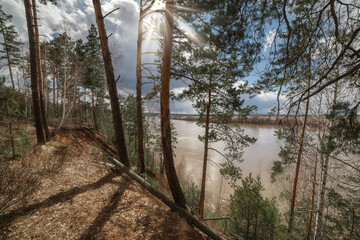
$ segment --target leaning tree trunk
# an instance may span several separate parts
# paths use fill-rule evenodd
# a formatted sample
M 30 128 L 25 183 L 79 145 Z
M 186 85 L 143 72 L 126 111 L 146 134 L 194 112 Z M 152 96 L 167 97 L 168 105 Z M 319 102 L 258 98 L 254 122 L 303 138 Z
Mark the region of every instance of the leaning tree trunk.
M 140 0 L 140 13 L 138 29 L 137 55 L 137 62 L 136 75 L 137 79 L 136 90 L 137 114 L 138 148 L 138 166 L 140 174 L 145 172 L 144 154 L 143 127 L 142 104 L 142 69 L 142 47 L 143 29 L 142 31 L 143 25 L 143 9 L 142 0 Z
M 162 145 L 163 154 L 164 158 L 164 162 L 168 183 L 173 197 L 175 202 L 176 203 L 183 208 L 186 208 L 186 201 L 179 182 L 175 169 L 172 151 L 171 140 L 170 112 L 170 103 L 169 99 L 170 89 L 170 74 L 172 51 L 172 46 L 174 23 L 173 15 L 174 15 L 174 0 L 167 0 L 165 6 L 165 31 L 163 47 L 162 72 L 161 73 L 161 123 Z
M 37 73 L 38 73 L 37 78 L 38 76 L 39 90 L 40 106 L 42 122 L 45 134 L 46 140 L 50 139 L 50 133 L 48 127 L 46 116 L 44 98 L 43 84 L 42 77 L 42 73 L 40 57 L 40 49 L 39 36 L 37 20 L 36 1 L 32 0 L 33 16 L 35 17 L 33 18 L 34 24 L 35 33 L 36 49 L 36 53 Z
M 211 101 L 211 97 L 212 79 L 210 78 L 208 94 L 208 102 L 206 110 L 205 127 L 204 151 L 203 164 L 202 179 L 200 196 L 199 213 L 200 218 L 203 219 L 204 208 L 205 196 L 206 175 L 207 166 L 208 154 L 208 147 L 209 131 L 210 117 Z
M 44 135 L 42 123 L 40 106 L 39 99 L 37 76 L 36 61 L 36 45 L 34 33 L 32 16 L 30 0 L 24 0 L 25 11 L 26 15 L 28 32 L 29 44 L 30 57 L 31 77 L 31 85 L 33 104 L 33 110 L 34 114 L 36 131 L 37 139 L 38 144 L 45 144 L 46 140 Z
M 109 92 L 111 106 L 116 140 L 116 145 L 119 159 L 125 166 L 130 167 L 125 141 L 124 133 L 121 114 L 120 109 L 118 95 L 112 62 L 111 55 L 109 50 L 108 39 L 106 32 L 103 15 L 101 9 L 100 0 L 93 0 L 93 3 L 95 11 L 95 15 L 98 28 L 101 45 L 106 75 L 108 88 Z

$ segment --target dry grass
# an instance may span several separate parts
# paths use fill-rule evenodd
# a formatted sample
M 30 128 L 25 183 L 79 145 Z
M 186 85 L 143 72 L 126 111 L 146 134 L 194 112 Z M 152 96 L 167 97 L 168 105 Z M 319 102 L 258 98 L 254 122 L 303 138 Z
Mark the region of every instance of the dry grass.
M 26 158 L 29 167 L 37 177 L 38 183 L 31 194 L 24 199 L 16 203 L 0 216 L 0 238 L 5 239 L 207 239 L 196 230 L 177 214 L 151 195 L 137 184 L 126 177 L 111 171 L 104 163 L 106 156 L 84 132 L 73 130 L 68 132 L 59 132 L 53 140 L 44 146 L 38 148 Z

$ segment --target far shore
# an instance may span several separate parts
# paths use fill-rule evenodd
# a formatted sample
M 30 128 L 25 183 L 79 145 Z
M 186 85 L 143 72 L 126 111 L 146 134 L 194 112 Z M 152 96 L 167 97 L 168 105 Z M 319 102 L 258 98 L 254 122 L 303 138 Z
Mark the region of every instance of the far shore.
M 257 114 L 253 114 L 245 117 L 241 116 L 234 116 L 232 122 L 235 123 L 248 124 L 270 126 L 290 126 L 303 125 L 304 115 L 296 115 L 298 116 L 290 115 L 292 116 L 284 115 L 277 115 Z M 193 114 L 171 114 L 171 119 L 175 120 L 194 121 L 199 121 L 199 115 Z M 309 116 L 307 121 L 307 125 L 311 127 L 316 127 L 318 121 L 318 117 Z M 153 116 L 160 117 L 160 113 L 146 113 L 145 116 Z M 357 116 L 358 120 L 360 121 L 360 116 Z M 322 116 L 323 119 L 326 116 Z
M 295 116 L 278 115 L 268 115 L 254 114 L 246 117 L 238 116 L 234 117 L 232 122 L 235 123 L 249 124 L 260 125 L 278 126 L 291 125 L 295 125 L 297 120 L 297 124 L 302 124 L 304 117 L 303 115 L 298 115 L 295 119 Z M 199 117 L 199 115 L 191 114 L 171 114 L 171 119 L 175 120 L 194 121 L 198 121 Z M 308 123 L 310 125 L 315 125 L 315 120 L 310 117 L 309 116 Z M 154 113 L 150 114 L 145 114 L 148 116 L 160 116 L 160 114 L 158 113 Z

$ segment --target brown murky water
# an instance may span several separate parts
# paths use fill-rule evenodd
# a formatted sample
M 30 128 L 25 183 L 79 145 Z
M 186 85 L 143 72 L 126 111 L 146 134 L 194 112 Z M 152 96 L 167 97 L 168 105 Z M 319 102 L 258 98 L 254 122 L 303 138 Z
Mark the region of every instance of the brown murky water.
M 254 176 L 259 175 L 265 189 L 263 193 L 266 197 L 272 197 L 276 196 L 276 187 L 270 182 L 270 174 L 273 161 L 278 160 L 278 153 L 280 148 L 280 144 L 274 135 L 276 128 L 272 126 L 250 125 L 243 125 L 246 134 L 257 139 L 256 143 L 244 150 L 244 162 L 238 164 L 242 169 L 244 178 L 250 173 Z M 204 146 L 202 142 L 198 140 L 198 135 L 203 134 L 205 130 L 196 125 L 196 122 L 177 120 L 172 120 L 178 134 L 177 138 L 178 142 L 175 152 L 175 162 L 177 166 L 178 172 L 181 177 L 191 177 L 199 186 L 201 181 L 203 156 L 203 150 Z M 206 205 L 215 207 L 216 203 L 223 200 L 229 199 L 232 190 L 225 179 L 220 175 L 218 164 L 225 161 L 221 155 L 213 151 L 209 151 L 209 157 L 210 161 L 207 167 L 206 196 Z M 210 146 L 222 151 L 223 147 L 223 143 L 219 142 Z

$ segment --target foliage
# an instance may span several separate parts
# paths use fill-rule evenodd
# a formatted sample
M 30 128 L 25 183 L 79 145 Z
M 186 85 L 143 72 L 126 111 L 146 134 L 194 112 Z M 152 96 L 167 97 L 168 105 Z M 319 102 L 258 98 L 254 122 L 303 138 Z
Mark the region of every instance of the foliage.
M 100 42 L 97 30 L 93 23 L 88 31 L 87 41 L 84 45 L 84 52 L 85 56 L 84 61 L 88 62 L 86 66 L 85 76 L 84 87 L 88 88 L 97 92 L 96 96 L 99 97 L 104 94 L 103 90 L 105 85 L 105 74 L 104 65 L 102 60 L 102 56 Z
M 0 156 L 7 157 L 14 157 L 23 155 L 31 150 L 31 145 L 29 140 L 29 136 L 23 129 L 18 127 L 14 128 L 14 124 L 22 120 L 24 116 L 22 112 L 20 111 L 19 106 L 15 98 L 16 91 L 13 89 L 5 86 L 5 78 L 0 78 L 0 123 L 7 127 L 7 130 L 1 131 L 0 134 L 1 141 L 0 146 Z
M 260 181 L 260 176 L 254 179 L 251 174 L 242 180 L 242 186 L 234 188 L 234 192 L 231 196 L 230 209 L 230 223 L 228 231 L 229 234 L 234 235 L 243 239 L 277 239 L 275 235 L 280 219 L 280 214 L 274 199 L 272 200 L 264 199 L 261 193 L 264 189 Z
M 11 23 L 12 19 L 12 15 L 9 15 L 4 12 L 2 8 L 2 5 L 0 5 L 0 34 L 1 32 L 3 42 L 0 43 L 1 47 L 2 45 L 2 50 L 0 50 L 1 55 L 0 57 L 0 61 L 5 60 L 7 61 L 6 65 L 10 67 L 19 65 L 21 61 L 21 57 L 20 55 L 22 43 L 18 40 L 19 38 L 19 34 L 15 28 L 15 26 Z
M 188 184 L 184 188 L 184 192 L 187 204 L 194 213 L 198 213 L 199 211 L 200 194 L 200 190 L 196 183 L 194 181 L 190 180 Z

